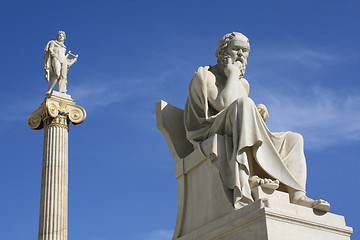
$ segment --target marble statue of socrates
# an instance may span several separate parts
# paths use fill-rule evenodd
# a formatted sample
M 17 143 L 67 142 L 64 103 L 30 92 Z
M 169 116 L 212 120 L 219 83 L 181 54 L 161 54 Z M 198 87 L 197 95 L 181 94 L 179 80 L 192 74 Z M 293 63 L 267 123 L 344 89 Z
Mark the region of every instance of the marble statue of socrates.
M 50 82 L 49 87 L 47 93 L 51 93 L 57 81 L 58 83 L 59 92 L 66 93 L 67 91 L 66 87 L 67 83 L 67 74 L 70 66 L 77 61 L 78 55 L 73 55 L 70 50 L 66 55 L 66 47 L 64 43 L 66 36 L 64 31 L 59 31 L 56 37 L 56 40 L 52 40 L 48 42 L 45 48 L 44 61 L 45 79 Z M 70 55 L 75 58 L 70 59 L 67 57 Z
M 252 202 L 251 189 L 259 185 L 288 192 L 292 203 L 324 211 L 328 211 L 330 207 L 329 203 L 323 200 L 314 200 L 306 196 L 305 188 L 307 175 L 306 164 L 303 147 L 303 139 L 301 135 L 293 132 L 270 132 L 265 123 L 269 116 L 267 109 L 263 104 L 255 105 L 253 100 L 249 98 L 249 82 L 244 78 L 250 47 L 248 38 L 241 33 L 233 32 L 222 37 L 218 44 L 218 48 L 216 52 L 217 64 L 213 66 L 200 67 L 196 72 L 189 86 L 189 94 L 184 112 L 186 133 L 189 141 L 196 145 L 215 134 L 228 136 L 231 141 L 225 142 L 226 154 L 226 159 L 217 159 L 214 163 L 218 169 L 222 180 L 225 187 L 232 190 L 234 199 L 234 207 L 239 208 Z

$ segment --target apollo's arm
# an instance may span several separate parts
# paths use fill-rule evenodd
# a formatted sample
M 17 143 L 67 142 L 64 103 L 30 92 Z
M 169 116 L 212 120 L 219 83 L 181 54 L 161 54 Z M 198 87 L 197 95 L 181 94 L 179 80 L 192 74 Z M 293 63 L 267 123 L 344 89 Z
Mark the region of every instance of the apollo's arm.
M 57 55 L 54 51 L 55 43 L 52 41 L 49 46 L 49 49 L 48 50 L 52 58 L 56 58 L 56 60 L 58 56 Z
M 54 41 L 49 41 L 46 46 L 45 48 L 44 61 L 45 78 L 49 83 L 50 79 L 50 72 L 52 71 L 51 64 L 52 59 L 54 56 L 55 55 L 54 50 Z

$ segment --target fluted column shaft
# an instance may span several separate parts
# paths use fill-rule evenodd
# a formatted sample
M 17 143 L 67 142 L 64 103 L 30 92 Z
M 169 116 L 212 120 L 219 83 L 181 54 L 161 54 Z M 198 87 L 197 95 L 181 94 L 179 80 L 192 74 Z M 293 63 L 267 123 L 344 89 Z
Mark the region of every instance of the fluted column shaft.
M 39 240 L 67 240 L 68 218 L 68 121 L 66 117 L 60 115 L 54 118 L 50 117 L 44 120 L 45 125 L 44 130 L 44 139 L 43 162 L 42 171 L 41 194 L 40 207 L 39 230 Z

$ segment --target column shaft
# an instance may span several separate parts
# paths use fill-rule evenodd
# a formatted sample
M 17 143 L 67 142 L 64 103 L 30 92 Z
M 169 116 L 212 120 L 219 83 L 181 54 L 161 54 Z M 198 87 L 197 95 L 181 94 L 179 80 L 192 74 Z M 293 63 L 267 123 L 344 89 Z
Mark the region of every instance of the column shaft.
M 44 143 L 43 162 L 42 173 L 41 194 L 40 207 L 39 230 L 39 240 L 67 240 L 68 198 L 68 129 L 62 126 L 54 125 L 50 125 L 44 129 Z

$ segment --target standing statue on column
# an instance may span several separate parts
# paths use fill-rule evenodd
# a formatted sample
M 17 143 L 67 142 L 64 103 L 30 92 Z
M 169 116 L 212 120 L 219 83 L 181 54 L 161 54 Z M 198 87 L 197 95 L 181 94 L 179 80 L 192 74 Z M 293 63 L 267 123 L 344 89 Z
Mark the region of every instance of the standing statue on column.
M 45 78 L 48 82 L 50 82 L 47 94 L 50 94 L 57 81 L 58 83 L 58 89 L 60 93 L 66 93 L 67 91 L 66 87 L 67 83 L 67 74 L 70 66 L 77 61 L 78 55 L 73 55 L 70 50 L 66 55 L 66 47 L 64 43 L 66 36 L 64 31 L 59 31 L 57 35 L 56 40 L 52 40 L 48 42 L 45 48 L 44 62 Z M 75 58 L 69 59 L 68 57 L 70 55 Z

